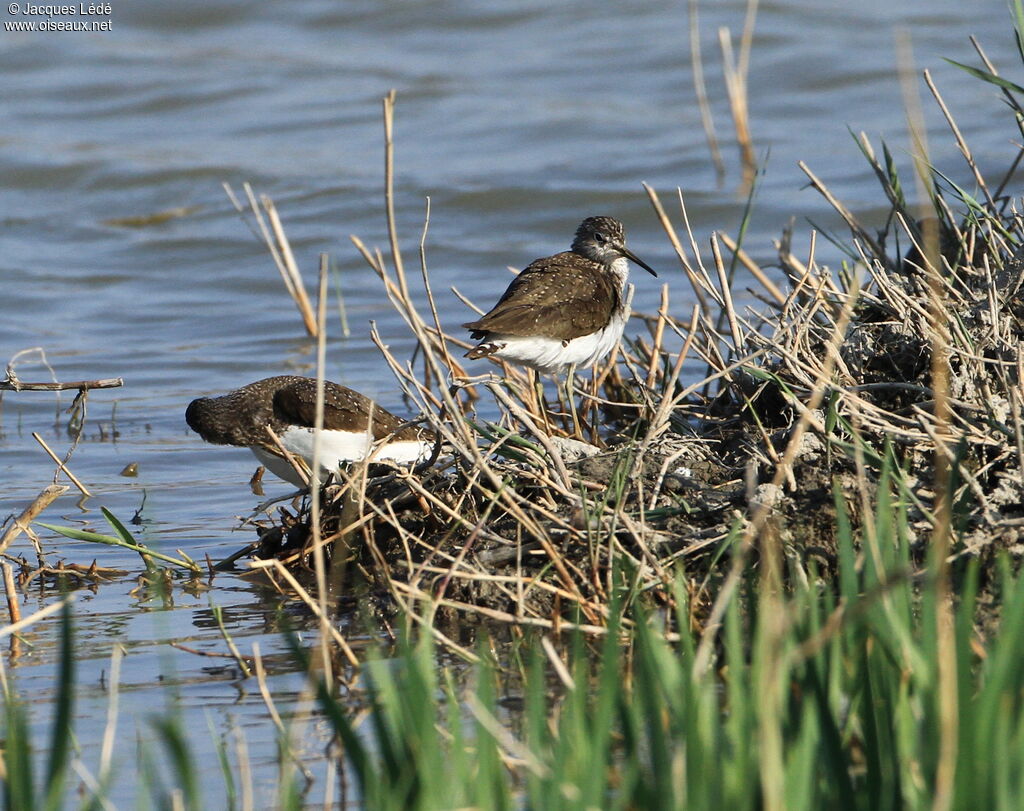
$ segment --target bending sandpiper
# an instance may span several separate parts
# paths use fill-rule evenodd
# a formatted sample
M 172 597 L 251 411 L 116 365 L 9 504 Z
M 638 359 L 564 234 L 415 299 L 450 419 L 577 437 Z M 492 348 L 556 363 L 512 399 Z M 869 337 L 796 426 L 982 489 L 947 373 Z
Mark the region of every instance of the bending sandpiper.
M 193 399 L 186 411 L 186 423 L 209 443 L 249 447 L 261 463 L 277 476 L 299 487 L 306 485 L 269 436 L 267 426 L 273 429 L 285 449 L 308 471 L 312 468 L 317 379 L 286 375 L 261 379 L 219 397 Z M 405 421 L 377 405 L 360 393 L 336 383 L 324 381 L 324 413 L 319 452 L 320 482 L 343 465 L 365 459 L 374 441 L 385 440 L 375 451 L 373 460 L 412 464 L 430 458 L 435 438 L 433 432 L 411 426 L 402 427 Z
M 494 307 L 481 318 L 463 325 L 479 343 L 464 356 L 472 359 L 491 357 L 523 365 L 543 373 L 556 374 L 572 367 L 592 365 L 609 353 L 619 342 L 629 315 L 625 293 L 629 270 L 627 260 L 633 261 L 656 277 L 656 272 L 626 248 L 624 226 L 612 217 L 598 216 L 585 219 L 577 229 L 571 250 L 536 260 L 516 276 Z

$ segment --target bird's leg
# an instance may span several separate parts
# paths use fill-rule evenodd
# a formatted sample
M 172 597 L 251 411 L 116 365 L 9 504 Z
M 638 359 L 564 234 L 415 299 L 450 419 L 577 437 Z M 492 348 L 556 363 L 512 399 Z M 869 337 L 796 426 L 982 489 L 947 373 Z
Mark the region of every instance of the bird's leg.
M 575 397 L 575 377 L 576 365 L 572 364 L 568 370 L 565 385 L 565 394 L 570 412 L 573 426 L 573 437 L 585 442 L 576 408 Z
M 252 511 L 248 517 L 243 520 L 243 524 L 253 520 L 257 516 L 267 511 L 269 508 L 278 503 L 295 500 L 299 497 L 309 495 L 309 488 L 303 488 L 287 494 L 269 499 L 257 505 Z
M 544 400 L 543 391 L 543 382 L 533 368 L 527 370 L 529 385 L 534 397 L 533 410 L 535 415 L 539 414 L 544 427 L 545 432 L 549 435 L 551 434 L 551 428 L 547 411 L 547 406 Z
M 595 445 L 599 445 L 598 424 L 599 418 L 598 407 L 599 387 L 599 375 L 597 366 L 595 365 L 592 370 L 591 377 L 591 391 L 592 397 L 587 404 L 586 410 L 584 414 L 584 420 L 590 419 L 589 425 L 590 431 L 590 442 Z
M 529 401 L 527 402 L 524 393 L 524 401 L 531 413 L 535 415 L 541 413 L 541 393 L 538 387 L 538 377 L 535 371 L 531 368 L 526 368 L 527 383 L 526 390 L 529 394 Z

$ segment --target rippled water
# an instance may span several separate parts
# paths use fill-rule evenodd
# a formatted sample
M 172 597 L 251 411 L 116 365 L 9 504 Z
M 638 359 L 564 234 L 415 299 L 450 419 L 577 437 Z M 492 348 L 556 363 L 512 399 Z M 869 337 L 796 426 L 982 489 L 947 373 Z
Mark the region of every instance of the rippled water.
M 407 356 L 411 342 L 348 236 L 385 248 L 381 98 L 391 87 L 398 91 L 396 204 L 408 260 L 414 259 L 427 196 L 432 201 L 428 259 L 444 322 L 458 325 L 469 313 L 449 290 L 452 285 L 484 304 L 508 282 L 504 269 L 565 248 L 583 215 L 612 213 L 627 224 L 632 249 L 661 271 L 680 313 L 690 309 L 690 292 L 639 183 L 653 184 L 674 213 L 673 194 L 680 187 L 699 243 L 717 229 L 735 232 L 745 203 L 721 75 L 717 28 L 742 29 L 744 2 L 700 3 L 700 31 L 716 124 L 729 171 L 718 186 L 691 86 L 688 10 L 684 2 L 566 3 L 426 2 L 236 2 L 115 3 L 110 32 L 0 34 L 0 208 L 1 360 L 39 346 L 61 380 L 124 376 L 124 389 L 92 392 L 84 439 L 70 467 L 96 495 L 81 503 L 72 491 L 49 509 L 45 520 L 103 528 L 99 505 L 126 519 L 139 510 L 137 533 L 149 544 L 217 559 L 248 541 L 233 520 L 256 503 L 246 486 L 255 464 L 245 452 L 205 445 L 184 426 L 187 401 L 275 373 L 311 371 L 314 351 L 268 257 L 228 203 L 220 184 L 250 182 L 277 202 L 301 267 L 312 280 L 319 252 L 328 252 L 339 269 L 352 333 L 345 339 L 332 323 L 328 374 L 400 411 L 401 403 L 366 328 L 371 319 L 399 357 Z M 852 209 L 869 219 L 880 217 L 882 199 L 846 128 L 888 139 L 909 178 L 905 116 L 896 67 L 897 31 L 910 39 L 916 68 L 931 68 L 984 172 L 1009 166 L 1014 133 L 996 94 L 941 59 L 976 62 L 967 35 L 975 34 L 1002 70 L 1019 72 L 1004 0 L 834 3 L 790 0 L 760 5 L 749 79 L 751 130 L 765 167 L 746 247 L 757 259 L 771 261 L 771 242 L 790 218 L 836 224 L 795 163 L 804 159 Z M 130 577 L 77 600 L 82 692 L 78 735 L 86 745 L 99 739 L 106 705 L 98 680 L 114 641 L 127 643 L 123 757 L 133 758 L 134 725 L 172 692 L 201 730 L 205 711 L 222 733 L 229 715 L 252 728 L 261 766 L 273 755 L 260 700 L 216 660 L 205 660 L 163 644 L 172 639 L 205 650 L 224 650 L 210 619 L 209 594 L 176 594 L 171 606 L 133 595 Z M 39 431 L 59 453 L 69 444 L 49 393 L 7 393 L 0 422 L 0 515 L 20 511 L 51 478 L 53 468 L 30 435 Z M 282 650 L 269 618 L 274 602 L 257 588 L 226 575 L 217 579 L 211 598 L 230 612 L 233 633 L 245 650 L 255 640 L 271 653 Z M 52 693 L 54 622 L 33 629 L 33 647 L 10 668 L 20 689 L 45 698 Z M 932 159 L 960 182 L 970 181 L 937 110 L 926 101 Z M 52 556 L 138 570 L 138 560 L 115 550 L 47 539 Z M 635 308 L 655 310 L 659 285 L 640 273 Z M 22 380 L 49 379 L 45 367 L 28 361 L 17 367 Z M 285 669 L 271 681 L 286 702 L 297 685 Z M 130 461 L 138 464 L 137 478 L 118 475 Z M 833 257 L 823 239 L 818 256 Z

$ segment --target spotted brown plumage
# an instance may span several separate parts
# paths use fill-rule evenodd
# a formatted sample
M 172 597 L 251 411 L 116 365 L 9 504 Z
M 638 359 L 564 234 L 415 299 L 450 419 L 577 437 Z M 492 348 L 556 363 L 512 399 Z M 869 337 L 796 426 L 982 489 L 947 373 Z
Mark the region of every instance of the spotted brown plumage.
M 538 335 L 567 341 L 595 332 L 609 322 L 612 314 L 620 305 L 621 292 L 604 266 L 570 251 L 534 261 L 516 277 L 494 307 L 481 319 L 462 325 L 470 330 L 472 340 L 484 340 L 490 332 L 523 337 Z M 480 357 L 473 349 L 467 356 L 471 358 Z
M 610 217 L 589 217 L 578 226 L 571 250 L 536 260 L 518 274 L 492 309 L 479 319 L 463 324 L 478 344 L 465 355 L 471 359 L 491 356 L 525 365 L 543 372 L 557 371 L 572 365 L 590 365 L 608 353 L 620 338 L 627 316 L 624 296 L 628 275 L 627 259 L 635 262 L 652 274 L 657 275 L 650 267 L 626 248 L 624 228 L 620 222 Z
M 268 426 L 277 434 L 286 448 L 308 466 L 312 464 L 312 440 L 316 409 L 316 379 L 287 375 L 261 379 L 219 397 L 195 399 L 187 407 L 185 416 L 188 426 L 209 443 L 248 447 L 277 475 L 295 483 L 301 483 L 267 433 Z M 325 474 L 343 464 L 364 458 L 372 441 L 388 439 L 374 457 L 381 460 L 414 461 L 427 456 L 434 441 L 433 432 L 412 426 L 400 427 L 406 422 L 356 391 L 325 380 L 323 426 L 320 457 Z
M 315 426 L 316 379 L 297 376 L 278 376 L 259 380 L 215 398 L 200 398 L 191 402 L 186 411 L 186 423 L 209 443 L 234 445 L 271 444 L 265 428 L 269 425 L 277 434 L 291 426 L 310 427 Z M 363 431 L 372 424 L 373 439 L 378 440 L 392 433 L 405 421 L 377 405 L 360 393 L 336 383 L 324 381 L 324 430 Z M 418 437 L 417 428 L 407 427 L 395 435 L 394 439 L 414 439 Z

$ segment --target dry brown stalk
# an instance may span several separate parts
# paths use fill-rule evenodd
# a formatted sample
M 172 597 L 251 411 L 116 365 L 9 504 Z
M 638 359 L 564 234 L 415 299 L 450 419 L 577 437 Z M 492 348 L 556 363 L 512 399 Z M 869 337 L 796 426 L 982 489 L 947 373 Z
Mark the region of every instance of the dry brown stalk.
M 410 591 L 416 601 L 425 603 L 430 607 L 429 618 L 418 614 L 409 607 L 407 615 L 437 641 L 456 654 L 465 661 L 471 663 L 480 663 L 480 658 L 469 650 L 456 642 L 437 628 L 432 619 L 437 607 L 437 602 L 424 592 Z
M 59 391 L 76 389 L 80 391 L 95 389 L 111 388 L 123 386 L 123 378 L 112 378 L 64 382 L 21 382 L 9 366 L 6 371 L 7 376 L 5 380 L 0 381 L 0 390 L 15 391 Z
M 285 580 L 293 591 L 306 605 L 313 614 L 320 620 L 322 616 L 320 602 L 314 600 L 283 563 L 275 558 L 250 562 L 250 569 L 271 569 Z M 335 626 L 328 617 L 325 626 L 327 631 L 351 665 L 355 665 L 359 663 L 353 651 L 341 633 Z
M 68 490 L 68 486 L 52 484 L 44 488 L 28 507 L 24 509 L 18 516 L 12 519 L 0 540 L 0 553 L 4 552 L 15 539 L 23 532 L 31 532 L 30 525 L 50 504 Z
M 703 127 L 714 167 L 715 165 L 717 184 L 721 186 L 725 173 L 725 168 L 718 142 L 708 98 L 701 55 L 700 35 L 697 6 L 697 0 L 689 0 L 688 5 L 691 59 L 694 87 Z
M 740 148 L 745 188 L 749 188 L 753 181 L 756 171 L 756 163 L 749 126 L 749 113 L 747 93 L 747 78 L 749 70 L 749 58 L 757 7 L 757 0 L 748 0 L 747 14 L 741 39 L 739 57 L 734 60 L 733 56 L 731 35 L 727 27 L 719 28 L 719 41 L 723 59 L 723 71 L 738 144 Z
M 21 611 L 13 574 L 13 568 L 8 562 L 0 562 L 10 621 L 10 625 L 15 625 L 21 621 Z M 18 635 L 11 635 L 10 652 L 12 659 L 20 654 L 20 640 Z
M 720 290 L 724 304 L 724 312 L 730 326 L 733 343 L 733 353 L 738 354 L 742 351 L 743 343 L 732 298 L 731 288 L 722 258 L 718 242 L 717 234 L 711 234 L 711 247 L 716 270 L 719 278 Z
M 700 273 L 691 266 L 680 241 L 661 203 L 656 191 L 644 182 L 643 187 L 647 193 L 657 216 L 676 253 L 681 265 L 685 272 L 702 311 L 706 314 L 710 311 L 706 296 L 710 296 L 716 303 L 721 303 L 718 294 L 701 266 Z M 687 219 L 686 226 L 691 238 L 691 243 L 695 256 L 698 255 L 695 243 L 689 230 L 689 224 Z M 682 199 L 680 190 L 680 201 L 682 206 Z
M 428 196 L 425 203 L 424 224 L 419 245 L 421 276 L 434 323 L 434 331 L 433 335 L 437 340 L 442 353 L 445 367 L 453 371 L 454 375 L 465 376 L 460 364 L 453 359 L 448 349 L 448 343 L 442 326 L 430 283 L 426 257 L 426 241 L 429 229 L 430 215 L 430 200 Z
M 238 653 L 237 655 L 231 652 L 227 653 L 216 651 L 204 651 L 179 642 L 168 642 L 167 644 L 177 649 L 195 656 L 207 658 L 232 659 L 238 662 L 245 662 L 247 658 Z M 252 674 L 245 672 L 246 677 Z M 248 671 L 248 664 L 244 670 Z
M 443 368 L 434 351 L 434 343 L 429 332 L 411 300 L 402 293 L 401 286 L 393 282 L 379 257 L 374 257 L 357 237 L 353 236 L 352 240 L 366 260 L 383 281 L 390 300 L 415 336 L 427 362 L 434 373 L 435 379 L 444 380 Z M 454 432 L 459 441 L 454 443 L 457 448 L 475 446 L 468 426 L 462 420 L 453 420 L 444 427 L 437 421 L 431 421 L 431 429 L 444 431 L 447 437 Z M 443 409 L 449 414 L 459 414 L 463 411 L 456 404 L 451 390 L 442 386 L 438 392 Z M 385 355 L 394 371 L 403 368 L 386 351 Z M 415 384 L 421 392 L 425 392 L 411 374 L 407 375 L 403 372 L 400 383 L 403 377 L 409 382 Z M 379 348 L 385 349 L 374 327 L 372 334 Z
M 260 195 L 260 201 L 269 218 L 274 237 L 284 264 L 285 272 L 284 279 L 289 292 L 295 300 L 307 330 L 314 337 L 317 335 L 315 321 L 311 325 L 312 308 L 297 266 L 289 241 L 286 236 L 277 209 L 270 197 L 266 195 Z
M 37 432 L 33 432 L 32 436 L 41 446 L 56 464 L 58 468 L 58 474 L 55 474 L 55 478 L 62 471 L 84 496 L 88 497 L 92 495 L 90 491 L 74 476 L 66 466 L 67 458 L 63 460 L 60 459 Z
M 780 305 L 786 304 L 786 297 L 750 256 L 747 252 L 738 246 L 729 234 L 719 231 L 717 236 L 764 288 L 775 302 Z
M 958 147 L 974 177 L 978 187 L 982 190 L 990 207 L 995 211 L 995 201 L 989 191 L 984 178 L 975 161 L 972 153 L 961 133 L 960 130 L 932 78 L 929 70 L 925 69 L 923 75 L 928 87 L 944 116 L 952 132 Z
M 257 228 L 250 227 L 255 235 L 263 242 L 280 274 L 286 290 L 300 312 L 307 333 L 312 337 L 316 337 L 316 320 L 288 240 L 279 216 L 271 198 L 266 195 L 261 195 L 258 200 L 250 184 L 246 183 L 242 185 Z M 236 210 L 244 219 L 246 210 L 229 184 L 223 183 L 223 188 Z M 270 221 L 269 228 L 266 220 Z
M 68 604 L 72 602 L 76 599 L 76 593 L 71 593 L 61 599 L 26 617 L 10 624 L 0 629 L 0 639 L 15 634 L 19 633 L 26 628 L 47 617 L 59 612 Z
M 682 403 L 684 398 L 678 394 L 668 397 L 663 394 L 659 402 L 642 445 L 639 456 L 642 457 L 652 441 L 669 427 L 669 417 Z M 693 309 L 686 337 L 667 379 L 662 387 L 662 392 L 674 392 L 685 361 L 692 347 L 699 317 L 699 312 L 696 304 Z
M 285 447 L 276 433 L 270 425 L 265 425 L 266 432 L 273 443 L 278 450 L 308 488 L 310 480 L 310 474 L 302 462 L 292 454 Z
M 666 321 L 666 316 L 669 306 L 668 284 L 663 284 L 661 291 L 661 300 L 659 308 L 659 316 L 654 326 L 653 335 L 653 344 L 648 355 L 649 361 L 647 365 L 646 388 L 653 388 L 658 370 Z
M 803 161 L 799 161 L 798 166 L 809 178 L 813 187 L 821 194 L 844 220 L 857 239 L 867 245 L 872 255 L 878 257 L 884 257 L 885 253 L 877 242 L 859 222 L 850 210 L 834 196 L 824 183 L 817 177 Z
M 244 811 L 249 811 L 255 808 L 255 794 L 252 767 L 244 731 L 242 727 L 233 722 L 231 728 L 234 745 L 238 775 L 241 783 L 240 794 L 240 808 Z M 325 807 L 332 807 L 326 804 Z
M 321 539 L 321 517 L 320 459 L 325 403 L 326 324 L 327 278 L 328 263 L 326 255 L 321 254 L 316 319 L 317 352 L 316 357 L 316 390 L 312 458 L 309 480 L 310 496 L 310 517 L 312 552 L 319 604 L 318 617 L 320 621 L 321 666 L 325 678 L 329 683 L 332 679 L 332 658 L 329 644 L 331 625 L 328 602 L 328 581 L 327 564 Z M 337 564 L 342 556 L 332 556 L 332 562 Z M 367 430 L 372 436 L 372 425 L 368 425 Z M 348 517 L 343 509 L 342 518 Z
M 928 314 L 925 322 L 931 357 L 931 386 L 934 391 L 934 416 L 935 432 L 933 474 L 935 488 L 933 529 L 931 543 L 938 561 L 935 591 L 935 615 L 937 646 L 940 738 L 932 808 L 938 811 L 952 807 L 960 724 L 958 714 L 958 666 L 952 605 L 952 587 L 948 562 L 952 541 L 952 500 L 951 485 L 952 469 L 946 444 L 950 438 L 950 333 L 946 325 L 950 302 L 949 290 L 940 271 L 942 260 L 938 225 L 932 220 L 924 220 L 923 213 L 917 217 L 924 222 L 920 235 L 924 244 L 916 246 L 926 270 Z M 914 155 L 919 196 L 922 200 L 935 198 L 934 182 L 930 171 L 925 127 L 917 95 L 912 84 L 908 67 L 912 59 L 909 38 L 898 40 L 902 71 L 901 76 L 911 138 L 915 146 Z M 936 89 L 926 74 L 926 79 L 972 169 L 976 167 Z
M 266 674 L 258 642 L 253 642 L 252 657 L 259 690 L 269 714 L 282 739 L 286 739 L 287 732 L 266 682 Z
M 1021 398 L 1019 388 L 1015 386 L 1008 386 L 1006 390 L 1010 393 L 1011 413 L 1014 425 L 1014 436 L 1018 457 L 1018 462 L 1017 466 L 1022 487 L 1024 487 L 1024 429 L 1024 421 L 1021 416 Z M 1024 355 L 1018 354 L 1016 366 L 1017 380 L 1024 381 Z
M 996 76 L 1000 75 L 998 70 L 988 57 L 981 45 L 974 35 L 970 35 L 969 39 L 988 71 Z M 1007 88 L 1000 88 L 1003 98 L 1012 109 L 1019 115 L 1024 115 L 1024 108 L 1013 94 Z M 995 197 L 999 198 L 998 192 Z
M 394 167 L 393 119 L 396 97 L 396 92 L 393 88 L 383 100 L 384 131 L 385 143 L 385 186 L 384 190 L 388 230 L 393 265 L 400 287 L 403 300 L 410 300 L 401 254 L 399 247 L 395 220 L 393 183 Z

